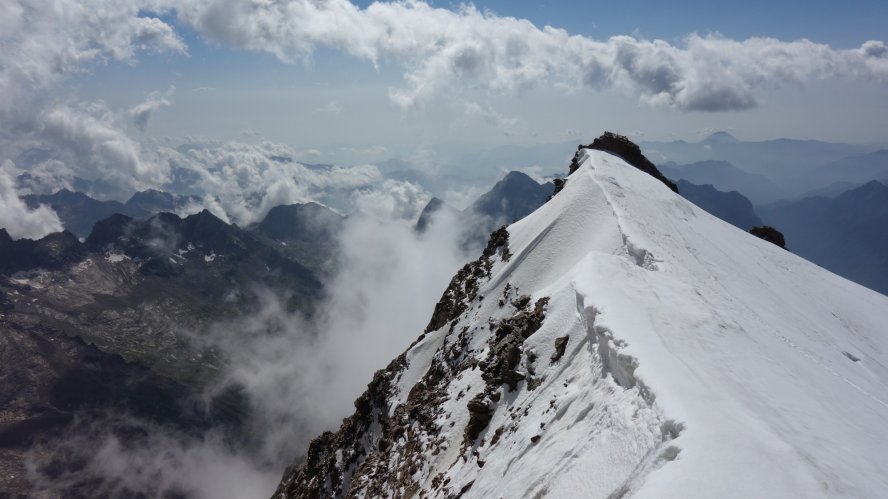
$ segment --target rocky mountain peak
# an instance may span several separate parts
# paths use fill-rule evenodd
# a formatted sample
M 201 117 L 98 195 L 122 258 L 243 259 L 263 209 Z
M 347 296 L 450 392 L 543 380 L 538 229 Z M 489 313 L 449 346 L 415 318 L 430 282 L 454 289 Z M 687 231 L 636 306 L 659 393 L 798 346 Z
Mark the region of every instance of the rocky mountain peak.
M 88 251 L 85 245 L 80 242 L 75 235 L 68 231 L 64 231 L 50 234 L 38 240 L 23 239 L 12 240 L 4 229 L 0 235 L 0 255 L 2 259 L 0 263 L 0 272 L 8 275 L 20 271 L 36 269 L 57 270 L 79 262 L 86 258 Z
M 731 134 L 725 131 L 717 131 L 707 136 L 702 142 L 705 144 L 723 144 L 736 143 L 740 141 Z
M 642 153 L 640 147 L 625 136 L 610 132 L 605 132 L 603 135 L 595 139 L 592 143 L 585 146 L 581 146 L 577 149 L 594 149 L 612 153 L 624 159 L 627 163 L 656 178 L 665 184 L 674 192 L 678 193 L 678 188 L 676 184 L 664 176 L 651 161 L 646 158 Z
M 324 433 L 312 442 L 305 459 L 286 472 L 275 497 L 679 497 L 691 490 L 704 497 L 816 496 L 824 490 L 885 491 L 879 463 L 888 435 L 865 422 L 888 417 L 884 397 L 884 376 L 859 370 L 861 359 L 885 350 L 883 330 L 887 298 L 833 275 L 779 248 L 758 241 L 665 189 L 645 171 L 607 152 L 586 149 L 562 192 L 528 217 L 494 232 L 480 257 L 460 269 L 448 285 L 427 326 L 408 349 L 376 374 L 338 431 Z M 847 439 L 868 443 L 844 448 Z M 736 476 L 755 477 L 738 483 Z

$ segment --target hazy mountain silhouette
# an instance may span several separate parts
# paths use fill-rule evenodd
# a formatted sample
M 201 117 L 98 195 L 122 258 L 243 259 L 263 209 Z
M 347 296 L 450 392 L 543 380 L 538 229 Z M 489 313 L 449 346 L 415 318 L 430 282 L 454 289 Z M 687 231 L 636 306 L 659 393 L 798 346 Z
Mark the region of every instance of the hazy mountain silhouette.
M 711 185 L 697 185 L 684 180 L 678 180 L 679 194 L 711 214 L 745 231 L 752 227 L 762 225 L 761 219 L 757 216 L 749 199 L 735 191 L 726 192 L 718 190 Z
M 787 246 L 794 252 L 835 273 L 885 294 L 888 294 L 888 204 L 888 186 L 878 181 L 871 181 L 857 188 L 845 192 L 833 198 L 821 197 L 812 197 L 794 201 L 784 201 L 756 208 L 765 223 L 779 227 L 786 237 Z
M 684 180 L 699 185 L 711 185 L 717 189 L 725 192 L 736 191 L 742 194 L 755 204 L 767 203 L 786 198 L 786 192 L 767 177 L 745 171 L 726 161 L 709 160 L 688 164 L 666 163 L 658 166 L 666 176 L 678 180 Z

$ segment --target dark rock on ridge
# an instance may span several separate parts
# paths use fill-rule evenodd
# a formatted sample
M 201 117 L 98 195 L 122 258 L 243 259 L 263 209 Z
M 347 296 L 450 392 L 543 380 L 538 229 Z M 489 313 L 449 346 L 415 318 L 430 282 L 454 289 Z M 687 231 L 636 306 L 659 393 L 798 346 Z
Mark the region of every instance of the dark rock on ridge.
M 13 241 L 5 229 L 0 229 L 0 273 L 10 275 L 16 272 L 40 268 L 47 270 L 60 270 L 84 260 L 87 255 L 86 247 L 70 232 L 66 231 L 50 234 L 38 240 L 22 239 Z
M 749 229 L 749 233 L 764 240 L 772 243 L 784 249 L 786 248 L 784 235 L 779 231 L 773 227 L 769 226 L 762 226 Z
M 679 192 L 677 185 L 662 174 L 653 163 L 642 154 L 639 146 L 624 136 L 610 132 L 605 132 L 603 135 L 595 139 L 591 144 L 584 146 L 580 146 L 579 149 L 594 149 L 612 153 L 624 159 L 627 163 L 656 178 L 662 182 L 675 192 Z
M 553 183 L 555 187 L 551 197 L 557 195 L 564 187 L 570 176 L 579 168 L 580 154 L 583 149 L 594 149 L 604 151 L 615 155 L 623 159 L 629 164 L 661 181 L 674 192 L 679 193 L 678 186 L 672 181 L 667 178 L 658 170 L 656 166 L 643 155 L 639 147 L 625 136 L 606 131 L 603 135 L 595 139 L 591 144 L 578 146 L 569 166 L 568 178 Z

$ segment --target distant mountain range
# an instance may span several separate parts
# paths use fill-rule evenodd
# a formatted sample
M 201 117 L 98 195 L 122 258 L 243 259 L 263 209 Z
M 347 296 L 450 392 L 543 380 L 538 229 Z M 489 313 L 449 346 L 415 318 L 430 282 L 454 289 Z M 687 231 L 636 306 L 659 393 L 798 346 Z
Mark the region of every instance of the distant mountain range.
M 517 223 L 493 231 L 477 258 L 458 270 L 442 294 L 426 327 L 416 330 L 416 339 L 374 375 L 336 431 L 324 431 L 313 440 L 304 458 L 292 460 L 273 497 L 277 498 L 352 497 L 516 498 L 743 497 L 817 497 L 830 494 L 878 498 L 888 495 L 888 473 L 881 459 L 888 444 L 888 406 L 883 402 L 888 384 L 888 338 L 884 333 L 888 298 L 837 276 L 795 255 L 710 217 L 672 191 L 668 183 L 614 151 L 580 149 L 565 185 L 542 207 Z
M 756 191 L 753 184 L 741 189 L 738 185 L 724 185 L 709 180 L 718 188 L 738 190 L 757 204 L 799 196 L 809 191 L 825 187 L 835 182 L 844 181 L 861 183 L 870 180 L 888 177 L 888 151 L 864 145 L 825 142 L 813 140 L 780 139 L 764 141 L 741 141 L 725 132 L 718 132 L 699 142 L 674 141 L 670 142 L 647 142 L 640 144 L 658 164 L 673 162 L 677 164 L 689 164 L 713 161 L 727 162 L 745 172 L 766 177 L 772 182 L 761 184 L 761 191 Z M 776 184 L 783 193 L 775 192 L 771 183 Z M 702 179 L 682 178 L 699 183 Z
M 194 338 L 211 323 L 232 320 L 258 309 L 257 287 L 281 297 L 288 309 L 311 317 L 337 262 L 338 240 L 347 218 L 318 203 L 274 206 L 260 222 L 243 227 L 227 223 L 206 210 L 183 216 L 197 206 L 199 199 L 153 190 L 137 193 L 125 202 L 96 200 L 80 192 L 62 190 L 53 194 L 26 196 L 29 206 L 50 205 L 58 214 L 66 230 L 37 240 L 13 239 L 0 228 L 0 458 L 0 470 L 25 477 L 25 456 L 36 442 L 87 430 L 88 422 L 119 408 L 145 420 L 197 432 L 218 427 L 235 440 L 249 416 L 249 401 L 233 386 L 209 400 L 201 396 L 226 360 Z M 489 360 L 464 368 L 484 373 L 484 383 L 538 383 L 546 382 L 531 370 L 567 361 L 582 350 L 606 357 L 612 378 L 635 384 L 634 364 L 603 348 L 608 330 L 593 330 L 598 347 L 586 349 L 569 346 L 564 332 L 552 330 L 542 358 L 529 349 L 526 363 L 511 365 L 524 331 L 545 315 L 547 304 L 520 296 L 505 280 L 515 278 L 503 266 L 537 256 L 537 264 L 520 263 L 531 285 L 558 265 L 559 275 L 576 263 L 562 240 L 578 241 L 599 259 L 625 258 L 634 279 L 642 279 L 632 293 L 657 283 L 658 275 L 678 275 L 669 266 L 658 267 L 658 255 L 709 264 L 731 253 L 730 265 L 767 254 L 781 273 L 790 264 L 819 279 L 837 280 L 790 255 L 776 254 L 706 216 L 684 219 L 694 208 L 645 184 L 649 179 L 621 170 L 624 156 L 582 149 L 568 182 L 578 184 L 556 195 L 554 182 L 540 183 L 525 173 L 510 171 L 465 210 L 457 210 L 435 197 L 418 218 L 417 231 L 429 230 L 436 218 L 448 213 L 463 230 L 464 246 L 479 247 L 482 257 L 454 280 L 430 323 L 429 335 L 455 319 L 474 325 L 473 311 L 458 309 L 489 277 L 503 276 L 478 303 L 499 315 Z M 761 172 L 746 171 L 725 160 L 662 164 L 654 176 L 670 186 L 661 174 L 676 180 L 679 194 L 707 212 L 744 230 L 767 223 L 781 229 L 791 251 L 845 277 L 888 295 L 888 185 L 860 180 L 883 174 L 879 151 L 833 159 L 822 178 L 844 176 L 822 190 L 833 197 L 818 196 L 756 205 L 743 195 L 749 190 L 758 202 L 793 194 Z M 510 230 L 496 229 L 527 217 L 552 198 L 563 210 L 545 223 L 515 232 L 509 249 Z M 745 144 L 726 134 L 717 134 L 700 143 L 710 150 L 742 151 Z M 466 418 L 475 418 L 478 432 L 485 431 L 480 421 L 497 410 L 493 398 L 470 404 Z M 748 147 L 829 150 L 829 157 L 849 152 L 838 146 L 790 142 Z M 50 475 L 77 469 L 76 458 L 62 455 L 41 472 Z M 575 313 L 577 290 L 567 290 L 548 310 Z M 669 227 L 691 227 L 689 247 L 677 244 Z M 580 237 L 565 220 L 597 226 L 602 231 Z M 660 234 L 654 254 L 641 245 L 648 230 Z M 90 483 L 74 483 L 71 496 L 90 496 Z M 452 450 L 477 432 L 459 427 Z M 371 391 L 370 398 L 358 411 L 389 397 Z M 380 451 L 402 445 L 395 438 L 378 443 Z M 691 248 L 712 252 L 706 261 L 686 252 Z M 637 211 L 627 220 L 619 209 L 627 202 Z M 414 171 L 396 170 L 402 179 L 422 179 Z M 707 280 L 699 280 L 700 287 L 713 286 L 711 297 L 724 290 Z M 435 406 L 431 397 L 413 407 L 423 417 L 422 405 Z M 599 311 L 590 307 L 584 320 L 595 321 Z M 545 431 L 535 423 L 529 442 Z M 742 271 L 707 268 L 724 276 Z M 656 209 L 650 208 L 646 194 L 654 194 Z M 651 219 L 673 225 L 650 227 Z M 554 253 L 536 247 L 537 238 Z M 858 288 L 838 280 L 847 292 Z M 468 334 L 451 326 L 450 335 Z M 838 359 L 852 363 L 855 354 Z M 497 438 L 511 439 L 504 429 Z M 335 451 L 326 462 L 336 464 Z M 449 362 L 466 357 L 441 357 Z M 601 210 L 584 211 L 591 204 Z
M 51 234 L 39 240 L 13 239 L 0 228 L 0 432 L 0 470 L 23 478 L 3 485 L 26 491 L 25 456 L 34 444 L 71 434 L 88 435 L 93 422 L 121 427 L 113 431 L 138 431 L 123 415 L 192 432 L 224 427 L 228 438 L 238 439 L 251 407 L 235 386 L 224 389 L 209 401 L 203 395 L 227 360 L 195 340 L 209 325 L 243 316 L 259 307 L 258 287 L 278 295 L 290 310 L 300 310 L 310 317 L 323 292 L 323 277 L 335 255 L 343 217 L 319 205 L 278 206 L 258 225 L 247 230 L 227 223 L 205 210 L 184 218 L 166 212 L 140 219 L 117 213 L 98 221 L 83 243 L 70 231 Z M 50 475 L 76 470 L 78 456 L 58 455 L 39 472 Z M 70 200 L 104 208 L 115 204 L 92 204 L 86 196 L 64 192 L 52 199 L 60 203 Z M 72 497 L 90 497 L 90 483 L 72 482 L 66 492 Z M 142 198 L 142 211 L 158 207 L 150 202 L 170 198 L 153 194 Z M 83 223 L 83 219 L 67 217 L 67 222 Z M 62 205 L 76 211 L 76 202 Z
M 736 191 L 748 198 L 755 204 L 761 204 L 786 199 L 787 193 L 780 187 L 765 176 L 747 172 L 738 168 L 726 161 L 710 160 L 681 165 L 671 162 L 657 165 L 666 176 L 678 180 L 683 180 L 699 185 L 711 185 L 717 189 L 727 192 Z
M 711 214 L 743 230 L 767 224 L 775 227 L 783 233 L 790 250 L 842 276 L 888 295 L 888 265 L 880 244 L 888 235 L 888 219 L 879 219 L 883 203 L 888 203 L 888 198 L 878 182 L 847 191 L 836 199 L 820 198 L 786 201 L 755 207 L 749 199 L 735 189 L 720 189 L 704 181 L 719 178 L 722 186 L 737 182 L 755 190 L 756 181 L 766 182 L 774 189 L 780 189 L 763 177 L 743 172 L 724 162 L 704 162 L 685 166 L 670 164 L 660 167 L 667 177 L 678 178 L 679 194 Z M 423 211 L 417 223 L 418 230 L 425 230 L 437 214 L 445 211 L 461 220 L 461 225 L 467 228 L 465 237 L 476 244 L 483 239 L 483 235 L 502 225 L 522 218 L 543 204 L 552 191 L 552 184 L 541 185 L 522 172 L 510 172 L 471 206 L 460 212 L 435 197 Z M 677 174 L 687 173 L 701 181 L 702 185 L 685 180 Z
M 884 294 L 888 294 L 888 204 L 888 186 L 880 182 L 872 181 L 832 198 L 816 196 L 793 201 L 785 201 L 758 207 L 757 211 L 766 223 L 778 227 L 784 234 L 790 250 L 838 274 Z
M 835 161 L 821 168 L 820 174 L 834 176 L 841 181 L 852 183 L 864 183 L 876 179 L 888 179 L 888 150 L 879 150 L 870 153 L 852 156 Z
M 197 197 L 176 195 L 152 189 L 135 193 L 125 204 L 115 201 L 99 201 L 83 193 L 62 189 L 52 194 L 36 195 L 27 195 L 23 198 L 28 207 L 35 208 L 41 204 L 50 206 L 57 214 L 65 228 L 81 238 L 88 236 L 96 222 L 115 214 L 122 214 L 137 218 L 144 218 L 162 212 L 178 212 L 199 201 Z
M 466 230 L 464 237 L 467 243 L 481 244 L 490 232 L 497 227 L 508 224 L 521 219 L 543 204 L 554 191 L 554 184 L 550 182 L 541 185 L 525 173 L 514 171 L 508 173 L 487 192 L 482 195 L 466 209 L 461 211 L 449 206 L 438 198 L 433 198 L 422 211 L 416 225 L 418 230 L 423 231 L 428 228 L 435 216 L 445 212 L 461 220 L 461 224 Z
M 227 428 L 235 434 L 248 416 L 250 404 L 233 389 L 210 401 L 200 396 L 225 359 L 193 342 L 183 331 L 199 331 L 212 321 L 233 319 L 256 308 L 256 285 L 286 298 L 286 306 L 310 317 L 327 278 L 337 266 L 337 238 L 347 218 L 317 203 L 276 206 L 260 221 L 244 228 L 225 222 L 206 210 L 184 217 L 177 215 L 199 207 L 198 198 L 151 190 L 136 193 L 125 202 L 96 200 L 81 192 L 61 190 L 53 194 L 25 196 L 28 206 L 49 205 L 59 216 L 66 230 L 37 240 L 13 240 L 5 230 L 0 230 L 0 328 L 7 332 L 0 340 L 0 399 L 7 401 L 0 419 L 0 467 L 23 473 L 24 456 L 36 441 L 61 434 L 91 416 L 121 405 L 136 416 L 186 429 Z M 824 178 L 841 178 L 815 192 L 830 195 L 769 202 L 793 195 L 765 174 L 746 171 L 724 159 L 659 165 L 660 172 L 677 181 L 679 194 L 707 212 L 743 230 L 768 223 L 783 232 L 790 250 L 840 275 L 886 294 L 888 289 L 888 186 L 878 182 L 861 183 L 871 175 L 883 175 L 883 154 L 879 151 L 836 159 L 825 167 Z M 448 212 L 462 229 L 465 247 L 482 247 L 493 230 L 526 217 L 549 200 L 556 190 L 553 182 L 541 184 L 523 172 L 513 171 L 505 175 L 465 210 L 457 210 L 435 197 L 424 209 L 415 227 L 426 231 L 438 216 Z M 711 148 L 742 149 L 742 143 L 724 133 L 703 141 Z M 401 170 L 392 173 L 406 180 L 429 181 L 420 175 Z M 88 496 L 89 484 L 77 484 L 72 491 Z M 790 149 L 811 144 L 782 143 Z
M 726 192 L 721 191 L 710 185 L 699 185 L 683 180 L 678 180 L 678 186 L 680 195 L 711 214 L 743 230 L 748 230 L 753 227 L 762 225 L 762 221 L 756 213 L 750 200 L 736 191 Z

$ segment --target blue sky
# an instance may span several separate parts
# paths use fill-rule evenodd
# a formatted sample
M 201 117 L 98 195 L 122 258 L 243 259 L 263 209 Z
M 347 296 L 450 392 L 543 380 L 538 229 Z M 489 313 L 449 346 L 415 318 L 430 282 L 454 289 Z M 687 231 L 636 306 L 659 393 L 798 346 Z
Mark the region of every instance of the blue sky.
M 247 3 L 176 2 L 179 12 L 166 11 L 160 17 L 187 47 L 188 56 L 177 50 L 136 50 L 130 58 L 100 57 L 71 71 L 41 91 L 40 102 L 101 102 L 122 115 L 153 92 L 170 92 L 169 104 L 151 112 L 145 129 L 128 131 L 137 140 L 182 140 L 183 136 L 226 140 L 267 139 L 311 152 L 318 161 L 341 162 L 379 161 L 388 157 L 414 157 L 427 146 L 478 147 L 587 140 L 607 128 L 646 140 L 699 139 L 711 130 L 727 130 L 750 141 L 782 137 L 864 142 L 888 142 L 888 58 L 881 43 L 863 48 L 868 40 L 888 40 L 888 2 L 865 0 L 850 2 L 796 2 L 751 0 L 743 2 L 655 1 L 595 2 L 567 1 L 525 2 L 490 0 L 474 4 L 489 16 L 443 15 L 438 10 L 383 5 L 375 14 L 349 9 L 344 0 L 330 0 L 339 12 L 320 18 L 293 11 L 268 13 Z M 570 46 L 566 39 L 538 29 L 548 25 L 583 37 L 581 46 Z M 391 46 L 401 36 L 415 36 L 416 50 Z M 508 54 L 512 42 L 526 43 L 517 59 Z M 746 41 L 752 36 L 777 39 L 760 46 Z M 458 3 L 437 1 L 431 5 L 458 11 Z M 631 36 L 630 43 L 606 43 L 614 36 Z M 233 9 L 214 18 L 207 13 L 215 7 Z M 527 19 L 536 26 L 529 28 L 506 18 Z M 395 30 L 394 41 L 372 30 Z M 362 157 L 360 151 L 375 146 L 376 156 Z M 640 62 L 616 55 L 628 49 Z M 802 38 L 814 43 L 802 46 L 789 43 Z M 446 39 L 440 50 L 430 47 Z M 469 53 L 470 64 L 459 58 Z M 359 1 L 360 10 L 371 3 Z
M 538 24 L 547 24 L 566 29 L 573 33 L 599 37 L 636 33 L 646 37 L 669 39 L 679 38 L 693 32 L 718 32 L 728 37 L 739 38 L 766 36 L 788 40 L 804 38 L 845 48 L 859 46 L 862 41 L 873 39 L 885 39 L 888 32 L 888 2 L 877 0 L 854 0 L 845 2 L 826 0 L 795 1 L 777 0 L 748 0 L 740 2 L 724 2 L 693 0 L 675 1 L 633 0 L 617 2 L 568 0 L 539 2 L 491 0 L 474 3 L 481 8 L 487 8 L 500 14 L 527 18 Z M 452 2 L 436 2 L 436 5 L 450 5 Z

